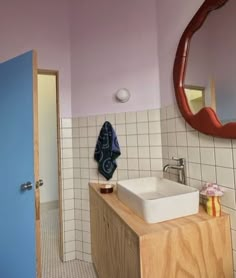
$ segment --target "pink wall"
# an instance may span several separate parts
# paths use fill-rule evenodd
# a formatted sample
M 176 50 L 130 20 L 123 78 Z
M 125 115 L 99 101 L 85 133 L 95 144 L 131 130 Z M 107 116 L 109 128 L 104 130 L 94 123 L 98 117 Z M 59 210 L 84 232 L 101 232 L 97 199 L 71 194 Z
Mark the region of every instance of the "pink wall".
M 61 116 L 71 116 L 70 59 L 70 35 L 69 12 L 68 1 L 62 0 L 43 0 L 39 1 L 31 0 L 23 0 L 19 1 L 9 0 L 2 3 L 0 11 L 0 35 L 1 39 L 0 56 L 0 62 L 27 51 L 33 49 L 37 50 L 38 54 L 38 64 L 39 68 L 59 70 L 61 112 Z
M 93 0 L 80 1 L 74 0 L 72 7 L 72 41 L 71 45 L 72 61 L 71 65 L 72 79 L 72 115 L 76 116 L 138 110 L 160 107 L 159 78 L 157 48 L 157 24 L 156 19 L 157 15 L 156 0 L 142 1 L 144 0 L 109 0 L 91 1 Z M 129 102 L 125 104 L 118 103 L 114 100 L 113 96 L 117 89 L 127 87 L 131 93 L 131 98 Z
M 158 43 L 159 57 L 160 79 L 161 102 L 162 106 L 170 105 L 175 102 L 175 98 L 173 86 L 173 67 L 175 55 L 180 38 L 184 30 L 191 19 L 200 6 L 204 1 L 202 0 L 180 0 L 176 1 L 170 0 L 157 0 L 158 4 L 158 13 L 157 17 L 158 21 Z

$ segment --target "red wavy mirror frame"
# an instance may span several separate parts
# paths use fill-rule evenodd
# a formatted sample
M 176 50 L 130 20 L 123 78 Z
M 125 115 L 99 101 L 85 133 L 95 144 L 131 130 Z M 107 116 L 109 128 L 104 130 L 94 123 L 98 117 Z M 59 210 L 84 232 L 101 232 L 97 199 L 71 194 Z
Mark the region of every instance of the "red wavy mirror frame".
M 193 35 L 203 24 L 206 18 L 210 12 L 223 6 L 228 0 L 206 0 L 202 5 L 188 25 L 183 34 L 180 40 L 177 50 L 174 65 L 173 75 L 174 81 L 175 93 L 178 105 L 181 113 L 185 119 L 192 127 L 200 132 L 213 136 L 217 137 L 226 138 L 236 138 L 236 122 L 233 122 L 222 125 L 215 112 L 212 108 L 208 107 L 202 108 L 197 114 L 193 114 L 190 109 L 188 103 L 183 85 L 185 76 L 190 45 L 191 39 Z

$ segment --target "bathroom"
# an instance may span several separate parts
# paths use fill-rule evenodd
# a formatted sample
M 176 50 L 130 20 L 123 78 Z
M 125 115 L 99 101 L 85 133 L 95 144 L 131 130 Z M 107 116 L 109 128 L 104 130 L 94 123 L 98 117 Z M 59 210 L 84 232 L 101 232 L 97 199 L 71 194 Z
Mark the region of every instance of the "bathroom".
M 170 163 L 173 156 L 185 158 L 187 167 L 187 184 L 197 188 L 207 181 L 217 181 L 225 190 L 222 202 L 224 211 L 230 214 L 234 258 L 236 250 L 236 217 L 235 190 L 236 140 L 222 139 L 205 135 L 191 128 L 183 119 L 176 105 L 172 76 L 175 54 L 179 40 L 185 28 L 197 10 L 204 1 L 197 0 L 191 1 L 187 0 L 175 1 L 168 0 L 130 1 L 113 1 L 103 0 L 96 4 L 92 1 L 51 1 L 35 3 L 25 0 L 21 4 L 8 1 L 0 11 L 2 24 L 0 26 L 2 41 L 8 42 L 1 47 L 1 60 L 3 61 L 31 49 L 36 49 L 38 53 L 38 68 L 59 70 L 60 113 L 61 121 L 62 189 L 64 195 L 63 206 L 64 262 L 76 259 L 88 262 L 92 261 L 91 252 L 88 188 L 88 180 L 105 180 L 97 172 L 97 166 L 93 159 L 93 154 L 98 134 L 105 120 L 110 121 L 116 130 L 122 154 L 118 160 L 118 167 L 111 181 L 159 174 L 165 164 Z M 115 102 L 114 95 L 117 90 L 124 87 L 128 88 L 131 94 L 130 100 L 126 103 Z M 170 179 L 176 180 L 177 176 L 175 170 L 167 174 Z M 63 168 L 63 162 L 72 165 L 68 168 Z

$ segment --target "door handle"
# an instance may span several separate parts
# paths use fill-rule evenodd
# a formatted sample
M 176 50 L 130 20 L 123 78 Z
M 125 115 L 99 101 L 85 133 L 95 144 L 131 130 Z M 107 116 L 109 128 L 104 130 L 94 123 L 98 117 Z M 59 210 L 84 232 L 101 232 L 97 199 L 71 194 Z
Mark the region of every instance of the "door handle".
M 21 191 L 31 190 L 33 186 L 31 182 L 27 181 L 29 182 L 27 182 L 23 184 L 21 184 Z
M 42 179 L 41 179 L 37 181 L 36 184 L 36 188 L 38 188 L 42 186 L 43 186 L 44 183 Z

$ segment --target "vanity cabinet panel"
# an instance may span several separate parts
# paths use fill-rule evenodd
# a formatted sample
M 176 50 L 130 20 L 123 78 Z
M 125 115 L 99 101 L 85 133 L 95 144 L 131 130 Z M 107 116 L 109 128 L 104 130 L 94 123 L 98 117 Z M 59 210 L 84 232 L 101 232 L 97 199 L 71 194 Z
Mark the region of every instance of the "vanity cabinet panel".
M 104 202 L 102 200 L 97 193 L 90 189 L 90 203 L 91 225 L 91 233 L 92 257 L 95 267 L 100 278 L 125 278 L 140 277 L 139 249 L 139 241 L 137 235 L 133 232 L 130 229 L 116 213 Z
M 209 217 L 201 207 L 199 213 L 194 215 L 154 224 L 150 224 L 146 223 L 118 200 L 116 193 L 108 194 L 100 194 L 98 184 L 90 184 L 90 190 L 91 235 L 92 247 L 92 257 L 95 267 L 100 278 L 191 278 L 233 278 L 232 248 L 231 239 L 229 215 L 223 213 L 221 217 Z

